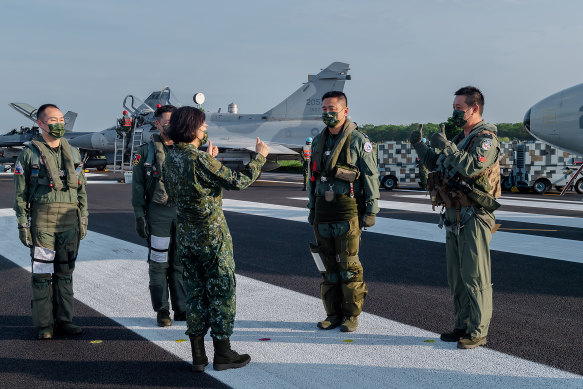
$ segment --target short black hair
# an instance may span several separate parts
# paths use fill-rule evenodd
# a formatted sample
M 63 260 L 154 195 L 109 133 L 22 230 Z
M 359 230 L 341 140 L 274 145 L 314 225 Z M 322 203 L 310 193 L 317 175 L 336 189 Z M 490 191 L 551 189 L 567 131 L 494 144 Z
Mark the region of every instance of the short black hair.
M 173 113 L 175 112 L 177 108 L 175 106 L 171 105 L 165 105 L 157 108 L 155 115 L 156 119 L 159 119 L 163 114 L 168 112 Z
M 322 102 L 327 98 L 339 98 L 339 99 L 344 101 L 344 104 L 347 108 L 347 98 L 345 94 L 341 91 L 329 91 L 322 96 Z
M 50 103 L 48 104 L 44 104 L 39 107 L 36 112 L 36 114 L 37 120 L 41 120 L 42 116 L 43 116 L 46 109 L 50 108 L 54 108 L 59 109 L 55 104 L 50 104 Z
M 169 128 L 167 132 L 170 139 L 176 143 L 191 143 L 195 138 L 196 131 L 203 125 L 206 116 L 204 112 L 197 108 L 189 106 L 184 106 L 175 110 L 171 117 Z
M 483 114 L 484 102 L 484 97 L 482 93 L 478 88 L 471 86 L 467 86 L 459 89 L 453 94 L 456 96 L 465 96 L 466 98 L 465 100 L 467 105 L 471 107 L 476 103 L 479 107 L 479 112 L 481 116 Z

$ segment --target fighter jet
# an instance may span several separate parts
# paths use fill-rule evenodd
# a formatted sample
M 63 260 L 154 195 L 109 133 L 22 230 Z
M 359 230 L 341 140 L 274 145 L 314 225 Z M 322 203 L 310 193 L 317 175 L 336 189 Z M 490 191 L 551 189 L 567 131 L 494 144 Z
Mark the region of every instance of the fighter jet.
M 270 161 L 286 158 L 295 158 L 298 153 L 291 148 L 299 149 L 305 142 L 306 137 L 316 135 L 323 127 L 321 120 L 321 95 L 332 90 L 343 90 L 345 81 L 352 79 L 347 73 L 350 65 L 339 62 L 335 62 L 315 75 L 309 75 L 306 83 L 279 104 L 264 113 L 256 114 L 239 114 L 235 104 L 230 104 L 228 112 L 207 113 L 206 120 L 209 127 L 209 139 L 221 150 L 217 158 L 226 165 L 235 168 L 245 165 L 251 158 L 255 149 L 256 138 L 260 137 L 270 148 Z M 181 105 L 167 86 L 160 91 L 154 91 L 144 102 L 133 95 L 126 96 L 122 105 L 131 115 L 134 121 L 134 133 L 142 133 L 140 140 L 147 141 L 157 130 L 153 124 L 155 120 L 154 115 L 156 106 L 170 104 L 180 107 Z M 118 128 L 115 126 L 98 132 L 77 137 L 70 143 L 91 155 L 86 164 L 89 168 L 92 164 L 92 159 L 104 155 L 108 164 L 113 163 L 116 138 L 120 137 Z M 196 93 L 193 99 L 196 105 L 200 107 L 204 101 L 204 94 Z M 135 140 L 126 142 L 126 153 L 130 153 L 131 147 L 135 147 Z M 268 170 L 278 166 L 269 164 Z
M 534 136 L 539 139 L 560 149 L 579 155 L 583 155 L 583 84 L 579 84 L 556 93 L 540 101 L 530 108 L 525 115 L 523 123 L 526 129 Z M 562 196 L 583 170 L 583 164 L 572 177 L 561 193 Z M 583 179 L 579 179 L 575 187 L 580 189 L 583 185 Z
M 523 123 L 525 127 L 532 135 L 541 140 L 563 150 L 579 155 L 583 155 L 583 84 L 580 84 L 561 91 L 543 99 L 530 108 L 525 115 Z
M 268 142 L 271 149 L 271 157 L 279 158 L 295 157 L 298 153 L 289 151 L 294 148 L 297 152 L 305 143 L 306 138 L 315 136 L 322 130 L 323 126 L 321 119 L 321 98 L 326 92 L 334 90 L 343 91 L 345 81 L 352 79 L 348 72 L 349 64 L 335 61 L 316 75 L 308 75 L 307 81 L 293 93 L 279 104 L 262 114 L 246 114 L 238 113 L 237 105 L 231 102 L 226 113 L 208 113 L 206 119 L 209 129 L 209 138 L 221 151 L 217 158 L 227 165 L 245 165 L 249 160 L 250 156 L 249 151 L 253 151 L 256 137 Z M 193 99 L 197 104 L 197 94 Z

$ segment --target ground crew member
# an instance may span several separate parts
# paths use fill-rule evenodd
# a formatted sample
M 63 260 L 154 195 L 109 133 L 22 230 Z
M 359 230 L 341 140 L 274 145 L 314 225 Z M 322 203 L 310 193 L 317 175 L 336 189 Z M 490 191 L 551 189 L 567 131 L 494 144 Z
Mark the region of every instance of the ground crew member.
M 20 240 L 25 246 L 30 247 L 32 263 L 32 314 L 33 324 L 37 329 L 37 339 L 51 339 L 54 333 L 73 335 L 81 334 L 82 330 L 79 326 L 72 324 L 73 312 L 73 274 L 80 240 L 86 236 L 88 220 L 87 200 L 85 187 L 86 181 L 79 152 L 76 148 L 70 146 L 63 136 L 65 132 L 63 114 L 56 105 L 44 104 L 37 110 L 37 123 L 41 131 L 21 152 L 15 164 L 14 178 L 16 195 L 14 209 L 16 213 Z
M 307 136 L 306 140 L 306 144 L 302 147 L 301 157 L 303 165 L 303 189 L 301 190 L 305 191 L 307 186 L 309 171 L 309 165 L 311 154 L 311 150 L 312 138 Z
M 118 121 L 119 123 L 119 128 L 117 132 L 121 137 L 125 132 L 126 136 L 128 136 L 132 129 L 133 121 L 126 110 L 124 110 L 123 113 L 123 117 Z
M 256 155 L 240 172 L 232 171 L 215 159 L 218 150 L 210 141 L 206 153 L 198 149 L 207 143 L 208 136 L 204 113 L 195 107 L 181 107 L 172 116 L 168 135 L 177 145 L 168 153 L 164 166 L 164 179 L 170 202 L 176 205 L 178 218 L 177 239 L 178 256 L 184 265 L 184 277 L 187 293 L 187 334 L 190 338 L 193 358 L 193 371 L 203 372 L 208 362 L 204 346 L 204 337 L 210 327 L 215 351 L 213 365 L 215 371 L 242 367 L 249 363 L 250 357 L 246 354 L 239 354 L 231 349 L 229 338 L 233 332 L 235 313 L 235 267 L 232 239 L 222 209 L 222 189 L 240 190 L 249 186 L 257 179 L 269 153 L 268 147 L 257 138 Z
M 173 106 L 167 105 L 158 107 L 155 113 L 155 126 L 160 134 L 154 134 L 150 141 L 140 146 L 133 158 L 132 193 L 132 203 L 136 220 L 136 231 L 140 237 L 147 239 L 149 250 L 148 260 L 149 266 L 149 287 L 152 306 L 157 315 L 157 326 L 172 326 L 170 315 L 169 296 L 176 321 L 186 321 L 185 290 L 183 280 L 183 266 L 176 257 L 175 244 L 176 222 L 176 209 L 168 204 L 168 198 L 162 178 L 162 166 L 168 152 L 173 146 L 173 141 L 167 137 L 166 133 L 172 113 L 177 109 Z
M 499 161 L 500 149 L 495 126 L 482 121 L 484 97 L 476 87 L 467 86 L 455 92 L 453 117 L 448 120 L 463 130 L 449 142 L 444 133 L 435 133 L 431 139 L 431 146 L 442 151 L 438 154 L 422 142 L 421 129 L 411 132 L 410 140 L 421 160 L 432 171 L 428 178 L 428 190 L 431 195 L 433 205 L 443 205 L 446 209 L 441 215 L 440 227 L 444 225 L 446 229 L 446 252 L 448 281 L 453 298 L 455 318 L 453 331 L 441 334 L 441 340 L 449 342 L 457 342 L 458 348 L 469 349 L 485 345 L 492 312 L 492 292 L 490 250 L 491 233 L 495 228 L 495 218 L 493 212 L 499 205 L 495 199 L 501 194 Z
M 347 116 L 349 111 L 345 94 L 336 90 L 325 94 L 322 98 L 322 118 L 327 127 L 313 139 L 310 172 L 310 180 L 308 185 L 309 203 L 309 221 L 313 226 L 318 246 L 326 269 L 321 287 L 321 297 L 328 317 L 317 324 L 320 329 L 331 329 L 341 325 L 342 332 L 351 332 L 356 330 L 367 291 L 366 285 L 363 280 L 363 269 L 358 256 L 361 227 L 372 227 L 375 223 L 375 216 L 378 211 L 379 186 L 377 165 L 372 144 L 368 139 Z

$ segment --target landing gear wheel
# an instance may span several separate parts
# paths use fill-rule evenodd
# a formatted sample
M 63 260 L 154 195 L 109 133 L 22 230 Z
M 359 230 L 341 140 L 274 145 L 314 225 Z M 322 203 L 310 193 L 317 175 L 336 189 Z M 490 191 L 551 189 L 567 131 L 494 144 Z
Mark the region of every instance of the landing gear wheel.
M 99 165 L 101 166 L 97 166 L 96 169 L 99 171 L 104 171 L 106 169 L 106 165 Z
M 581 178 L 576 182 L 575 187 L 575 189 L 578 194 L 583 194 L 583 178 Z
M 533 189 L 535 193 L 539 194 L 543 194 L 547 192 L 551 186 L 551 184 L 547 179 L 541 178 L 534 182 Z
M 389 176 L 385 176 L 382 180 L 381 185 L 387 190 L 391 190 L 397 187 L 397 178 L 391 175 Z

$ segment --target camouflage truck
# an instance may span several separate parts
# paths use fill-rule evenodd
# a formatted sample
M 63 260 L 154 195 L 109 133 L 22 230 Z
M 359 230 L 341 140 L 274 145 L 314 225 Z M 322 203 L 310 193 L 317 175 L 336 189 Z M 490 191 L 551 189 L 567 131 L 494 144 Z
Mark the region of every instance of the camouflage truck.
M 533 191 L 542 194 L 554 187 L 560 191 L 569 181 L 583 162 L 583 158 L 557 149 L 541 141 L 518 142 L 501 142 L 500 164 L 503 190 L 511 190 L 514 186 L 521 192 Z M 377 148 L 378 164 L 381 186 L 388 190 L 396 189 L 400 183 L 413 184 L 419 182 L 419 169 L 417 165 L 417 154 L 408 142 L 391 141 L 378 144 Z M 583 178 L 579 178 L 574 181 L 574 189 L 579 193 L 583 193 Z

